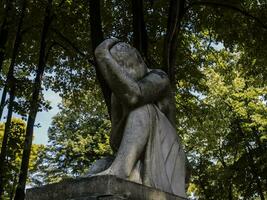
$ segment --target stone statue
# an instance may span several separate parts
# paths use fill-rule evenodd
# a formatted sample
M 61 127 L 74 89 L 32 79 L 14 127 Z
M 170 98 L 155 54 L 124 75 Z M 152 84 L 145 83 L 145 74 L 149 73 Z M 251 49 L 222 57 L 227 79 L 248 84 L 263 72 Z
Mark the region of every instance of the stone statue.
M 107 83 L 112 91 L 112 99 L 111 114 L 112 128 L 110 138 L 110 143 L 114 152 L 117 152 L 114 160 L 108 169 L 96 175 L 113 175 L 165 191 L 185 198 L 185 178 L 186 174 L 185 163 L 185 153 L 175 130 L 174 107 L 175 106 L 172 95 L 169 80 L 165 72 L 156 68 L 152 70 L 148 68 L 137 50 L 126 43 L 121 42 L 117 39 L 106 39 L 96 48 L 95 53 L 96 58 L 99 69 Z

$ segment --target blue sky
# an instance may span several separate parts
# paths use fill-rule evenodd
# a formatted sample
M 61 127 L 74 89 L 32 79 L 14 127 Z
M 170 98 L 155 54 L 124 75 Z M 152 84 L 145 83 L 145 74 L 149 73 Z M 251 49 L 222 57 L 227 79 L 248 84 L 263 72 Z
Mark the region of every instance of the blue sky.
M 34 130 L 34 138 L 33 143 L 38 144 L 47 144 L 48 140 L 48 137 L 47 132 L 50 125 L 52 121 L 52 117 L 56 115 L 59 111 L 58 104 L 61 103 L 61 97 L 59 97 L 59 95 L 51 90 L 45 91 L 44 89 L 44 98 L 49 101 L 52 108 L 51 110 L 37 113 L 36 123 L 34 124 L 40 124 L 40 127 L 35 127 Z M 5 122 L 6 119 L 5 119 L 7 112 L 7 108 L 5 108 L 1 122 Z M 18 115 L 14 114 L 13 113 L 13 117 L 19 117 Z M 2 95 L 2 90 L 0 93 L 0 98 Z
M 34 130 L 34 138 L 33 143 L 38 144 L 46 144 L 48 141 L 48 137 L 47 132 L 50 125 L 52 121 L 52 117 L 56 115 L 57 114 L 59 110 L 58 108 L 58 104 L 61 103 L 61 98 L 58 94 L 53 92 L 52 90 L 47 90 L 49 91 L 44 91 L 44 98 L 49 101 L 52 108 L 51 110 L 47 111 L 40 112 L 37 114 L 36 123 L 37 124 L 39 123 L 41 127 L 39 128 L 35 127 Z

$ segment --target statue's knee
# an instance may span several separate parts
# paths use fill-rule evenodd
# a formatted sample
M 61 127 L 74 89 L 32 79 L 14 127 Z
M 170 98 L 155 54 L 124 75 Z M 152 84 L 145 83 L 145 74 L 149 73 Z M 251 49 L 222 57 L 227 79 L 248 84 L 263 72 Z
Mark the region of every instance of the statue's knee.
M 153 126 L 155 116 L 152 108 L 150 105 L 145 105 L 132 110 L 128 117 L 127 123 L 129 126 L 125 125 L 128 127 L 134 128 L 135 130 L 135 132 L 142 132 L 144 135 L 145 131 L 145 130 L 149 130 L 149 127 Z
M 129 116 L 127 117 L 132 118 L 133 118 L 137 120 L 144 120 L 144 119 L 148 120 L 148 117 L 151 117 L 148 115 L 151 115 L 151 111 L 148 110 L 151 110 L 150 105 L 145 105 L 137 108 L 136 108 L 130 112 Z

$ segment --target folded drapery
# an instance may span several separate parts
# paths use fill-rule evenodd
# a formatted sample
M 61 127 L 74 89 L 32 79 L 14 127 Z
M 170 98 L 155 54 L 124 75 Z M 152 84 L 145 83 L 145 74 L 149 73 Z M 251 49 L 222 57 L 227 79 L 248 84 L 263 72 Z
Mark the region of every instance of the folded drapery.
M 149 135 L 142 159 L 137 162 L 135 167 L 133 170 L 129 179 L 133 181 L 138 182 L 145 185 L 157 188 L 163 191 L 171 193 L 184 197 L 186 196 L 184 192 L 185 184 L 185 176 L 186 172 L 185 165 L 185 154 L 176 131 L 167 118 L 158 108 L 157 106 L 152 104 L 148 104 L 143 107 L 148 116 L 149 131 Z

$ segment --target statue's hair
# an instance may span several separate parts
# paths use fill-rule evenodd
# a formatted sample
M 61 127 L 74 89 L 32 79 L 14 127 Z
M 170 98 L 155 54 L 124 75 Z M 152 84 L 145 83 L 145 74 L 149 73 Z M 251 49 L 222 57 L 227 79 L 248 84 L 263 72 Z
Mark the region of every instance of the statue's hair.
M 147 71 L 147 68 L 145 63 L 138 51 L 135 48 L 128 44 L 123 42 L 119 42 L 110 49 L 111 54 L 114 59 L 122 68 L 134 78 L 137 79 L 139 79 L 143 77 Z

